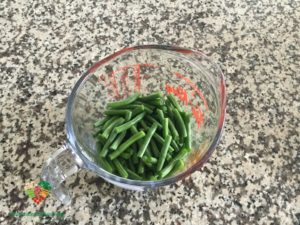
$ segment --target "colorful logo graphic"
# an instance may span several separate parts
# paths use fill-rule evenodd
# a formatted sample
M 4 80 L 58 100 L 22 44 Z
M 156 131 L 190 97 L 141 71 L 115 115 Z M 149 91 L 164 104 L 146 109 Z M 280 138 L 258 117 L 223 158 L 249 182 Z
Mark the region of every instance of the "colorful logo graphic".
M 49 194 L 51 190 L 51 185 L 46 181 L 41 181 L 37 184 L 34 182 L 30 182 L 25 184 L 25 193 L 37 204 L 38 204 L 44 200 Z

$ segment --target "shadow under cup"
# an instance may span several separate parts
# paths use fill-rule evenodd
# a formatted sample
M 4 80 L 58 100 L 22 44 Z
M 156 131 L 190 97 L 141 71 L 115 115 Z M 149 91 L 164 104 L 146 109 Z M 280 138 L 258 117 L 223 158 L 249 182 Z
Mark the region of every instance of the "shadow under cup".
M 93 171 L 108 181 L 122 187 L 139 190 L 144 188 L 160 186 L 172 183 L 190 174 L 201 167 L 211 154 L 219 141 L 224 122 L 225 106 L 225 86 L 223 74 L 217 65 L 212 63 L 204 54 L 190 50 L 166 46 L 139 46 L 124 49 L 106 58 L 92 66 L 80 79 L 75 86 L 68 100 L 66 124 L 68 140 L 74 150 L 83 161 L 83 167 Z M 182 107 L 187 112 L 192 114 L 192 150 L 186 161 L 185 168 L 181 173 L 167 179 L 155 181 L 140 181 L 125 179 L 109 173 L 104 170 L 96 163 L 97 151 L 93 135 L 94 130 L 93 126 L 96 121 L 104 117 L 104 112 L 107 103 L 123 99 L 136 92 L 148 94 L 156 91 L 161 91 L 165 94 L 170 93 L 174 94 Z

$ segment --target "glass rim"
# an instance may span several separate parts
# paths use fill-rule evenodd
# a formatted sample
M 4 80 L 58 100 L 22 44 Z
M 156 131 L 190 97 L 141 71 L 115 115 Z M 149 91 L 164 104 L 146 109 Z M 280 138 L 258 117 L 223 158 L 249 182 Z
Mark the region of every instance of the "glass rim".
M 140 187 L 156 187 L 168 185 L 176 182 L 190 175 L 201 168 L 206 162 L 216 148 L 220 140 L 224 128 L 226 108 L 226 91 L 224 74 L 223 73 L 218 65 L 210 60 L 208 56 L 203 53 L 204 52 L 168 45 L 138 45 L 140 46 L 126 47 L 106 57 L 95 63 L 84 73 L 81 76 L 74 86 L 68 98 L 68 103 L 67 101 L 65 124 L 67 136 L 67 142 L 75 152 L 82 160 L 87 169 L 89 169 L 97 173 L 101 177 L 110 181 Z M 208 149 L 200 159 L 200 160 L 184 171 L 174 176 L 165 179 L 153 181 L 145 181 L 133 180 L 117 176 L 106 171 L 100 167 L 94 162 L 89 159 L 86 155 L 82 153 L 83 148 L 80 145 L 76 140 L 76 138 L 73 126 L 73 120 L 72 113 L 74 100 L 80 88 L 88 77 L 92 73 L 99 67 L 116 57 L 126 52 L 137 50 L 141 49 L 155 49 L 160 50 L 175 51 L 182 54 L 192 54 L 201 55 L 219 71 L 221 92 L 220 97 L 221 102 L 220 104 L 221 108 L 218 122 L 218 126 L 216 134 Z

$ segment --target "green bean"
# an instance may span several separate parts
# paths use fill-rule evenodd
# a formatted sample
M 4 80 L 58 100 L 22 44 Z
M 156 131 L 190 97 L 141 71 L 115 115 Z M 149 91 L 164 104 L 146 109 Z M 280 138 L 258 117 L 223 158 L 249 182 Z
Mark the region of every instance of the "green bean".
M 145 135 L 146 134 L 142 131 L 141 131 L 137 133 L 132 136 L 126 141 L 120 145 L 116 151 L 112 152 L 109 156 L 110 159 L 112 160 L 116 158 L 121 154 L 131 145 L 138 140 L 144 137 Z
M 188 115 L 186 114 L 184 118 L 184 120 L 187 132 L 187 136 L 184 139 L 184 143 L 185 147 L 191 150 L 192 148 L 192 140 L 191 125 L 191 119 L 190 115 Z
M 134 124 L 131 128 L 130 126 L 130 130 L 133 135 L 137 133 L 138 133 L 138 131 L 135 125 Z
M 136 168 L 135 170 L 135 164 L 134 166 L 133 160 L 128 160 L 128 167 L 129 167 L 131 171 L 135 172 Z
M 178 160 L 175 164 L 172 170 L 167 176 L 168 177 L 172 176 L 173 175 L 184 168 L 185 164 L 183 160 Z
M 163 166 L 169 149 L 171 141 L 172 141 L 172 138 L 169 134 L 166 138 L 162 148 L 161 152 L 157 165 L 156 170 L 159 171 L 161 170 Z
M 152 105 L 145 102 L 137 101 L 138 104 L 140 104 L 144 105 L 146 111 L 146 107 L 147 108 L 151 110 L 151 114 L 152 113 L 155 107 L 155 106 Z
M 124 132 L 120 133 L 113 143 L 111 144 L 110 149 L 115 150 L 116 150 L 121 143 L 124 138 L 126 135 L 126 131 L 122 131 Z
M 184 163 L 183 160 L 179 159 L 181 160 L 177 160 L 173 163 L 169 163 L 166 167 L 162 169 L 159 173 L 160 178 L 163 178 L 167 176 L 168 174 L 168 177 L 175 173 L 176 172 L 180 170 L 184 167 Z
M 106 157 L 106 155 L 107 155 L 110 144 L 113 142 L 117 135 L 118 134 L 114 132 L 111 132 L 110 136 L 109 134 L 109 137 L 106 142 L 99 154 L 102 157 Z
M 112 117 L 105 122 L 102 129 L 104 130 L 115 120 L 119 118 L 115 116 L 114 116 Z
M 156 91 L 158 92 L 155 92 L 149 95 L 145 96 L 143 96 L 139 97 L 139 99 L 137 100 L 144 101 L 150 101 L 164 97 L 163 96 L 163 95 L 161 91 Z
M 176 156 L 172 158 L 172 160 L 168 163 L 170 164 L 175 162 L 175 161 L 183 159 L 188 153 L 189 151 L 190 150 L 186 148 L 182 148 Z
M 159 134 L 155 133 L 154 134 L 153 136 L 154 138 L 159 144 L 163 145 L 165 143 L 165 139 L 162 138 Z M 173 147 L 171 145 L 169 151 L 172 152 L 174 151 Z
M 148 147 L 147 147 L 145 152 L 144 155 L 148 157 L 152 157 L 152 155 L 150 151 L 150 150 L 149 146 L 150 148 L 149 144 Z
M 125 159 L 129 159 L 133 154 L 133 152 L 134 154 L 133 149 L 129 148 L 119 156 Z
M 163 121 L 162 125 L 163 127 L 163 138 L 166 138 L 167 135 L 169 135 L 169 128 L 168 123 L 169 125 L 169 119 L 167 118 L 166 117 Z
M 167 98 L 177 110 L 181 112 L 182 110 L 181 106 L 179 104 L 176 100 L 174 96 L 174 95 L 169 94 L 168 93 Z
M 133 154 L 132 157 L 132 161 L 134 164 L 138 164 L 139 163 L 139 159 L 137 155 L 138 154 Z
M 146 156 L 146 155 L 142 157 L 143 162 L 146 163 L 153 164 L 157 163 L 157 159 L 153 157 L 149 156 Z
M 180 149 L 180 148 L 175 140 L 172 140 L 171 145 L 174 149 L 177 153 Z
M 98 161 L 101 167 L 102 165 L 103 169 L 104 169 L 110 173 L 113 173 L 114 172 L 114 168 L 113 167 L 105 158 L 99 157 L 98 156 Z
M 125 121 L 124 118 L 120 117 L 118 118 L 111 123 L 104 131 L 101 136 L 105 138 L 106 139 L 107 139 L 109 135 L 115 126 L 117 126 L 121 124 Z
M 151 150 L 152 154 L 156 157 L 159 157 L 160 152 L 159 151 L 157 146 L 154 140 L 152 139 L 150 142 Z
M 158 179 L 157 176 L 158 175 L 153 175 L 149 177 L 149 180 L 154 181 L 156 181 Z
M 157 112 L 157 116 L 160 121 L 160 123 L 164 123 L 163 122 L 165 118 L 163 111 L 161 109 L 157 109 L 156 112 Z
M 115 128 L 115 130 L 118 134 L 119 133 L 128 129 L 134 125 L 138 122 L 145 116 L 145 112 L 144 112 L 140 114 L 135 117 L 131 120 Z
M 178 130 L 179 133 L 181 138 L 183 138 L 187 136 L 187 133 L 185 125 L 183 120 L 178 110 L 177 109 L 173 109 L 173 111 L 176 123 Z
M 143 157 L 144 154 L 149 144 L 151 139 L 157 128 L 157 125 L 155 124 L 153 124 L 149 130 L 148 130 L 146 135 L 141 144 L 140 149 L 137 154 L 139 158 Z
M 133 125 L 130 129 L 130 130 L 133 135 L 139 132 L 137 128 L 136 129 L 136 125 Z M 138 146 L 141 146 L 141 141 L 143 140 L 138 140 L 137 142 Z
M 136 180 L 142 180 L 144 179 L 132 170 L 128 168 L 125 170 L 128 172 L 129 178 L 135 179 Z
M 167 114 L 171 121 L 172 119 L 173 121 L 174 117 L 172 110 L 174 109 L 174 107 L 171 102 L 170 102 L 167 100 L 166 99 Z
M 120 115 L 118 116 L 124 116 L 128 117 L 128 113 L 131 117 L 131 111 L 130 111 L 126 109 L 110 109 L 112 110 L 107 110 L 103 113 L 110 116 Z
M 139 95 L 140 94 L 136 93 L 123 100 L 119 101 L 111 102 L 107 104 L 107 107 L 112 108 L 119 108 L 129 104 L 135 101 L 139 96 Z
M 94 124 L 94 127 L 98 127 L 102 125 L 111 118 L 108 117 L 103 118 L 105 119 L 99 120 Z
M 150 115 L 146 115 L 145 117 L 149 122 L 157 124 L 158 127 L 161 128 L 162 128 L 162 125 L 155 119 L 151 116 Z
M 143 162 L 144 161 L 140 160 L 138 166 L 138 174 L 143 174 L 144 172 L 144 167 Z
M 177 140 L 175 141 L 179 140 L 179 135 L 177 129 L 176 129 L 174 124 L 172 120 L 169 120 L 169 128 L 172 135 L 173 139 Z
M 132 114 L 133 117 L 143 112 L 144 112 L 145 108 L 144 105 L 138 105 L 137 107 L 133 109 Z
M 128 173 L 127 172 L 123 166 L 118 159 L 114 159 L 113 162 L 118 172 L 122 177 L 126 178 L 128 177 Z
M 172 158 L 172 156 L 169 152 L 166 157 L 166 161 L 169 162 Z
M 160 108 L 164 105 L 164 103 L 163 99 L 156 99 L 154 100 L 150 102 L 148 102 L 157 107 L 161 107 Z
M 141 120 L 140 123 L 142 127 L 146 130 L 150 129 L 149 128 L 149 127 L 144 120 Z

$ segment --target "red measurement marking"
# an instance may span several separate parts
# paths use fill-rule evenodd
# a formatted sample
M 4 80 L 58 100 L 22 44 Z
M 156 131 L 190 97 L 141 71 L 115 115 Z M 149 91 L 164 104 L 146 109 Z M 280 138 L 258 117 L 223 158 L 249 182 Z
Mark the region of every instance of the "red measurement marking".
M 188 98 L 187 92 L 181 87 L 180 86 L 176 88 L 176 87 L 171 86 L 170 84 L 166 84 L 165 87 L 165 88 L 168 93 L 172 93 L 178 97 L 185 105 L 187 105 L 189 101 Z
M 100 74 L 98 78 L 98 82 L 101 83 L 102 81 L 105 82 L 105 85 L 109 85 L 112 90 L 115 94 L 115 98 L 117 99 L 121 98 L 120 91 L 119 92 L 117 80 L 120 79 L 121 87 L 125 89 L 124 90 L 123 96 L 127 96 L 129 93 L 129 86 L 127 82 L 128 76 L 128 71 L 129 69 L 133 69 L 134 79 L 134 83 L 135 83 L 134 87 L 134 91 L 139 92 L 140 92 L 141 86 L 141 68 L 144 67 L 156 67 L 155 65 L 146 63 L 144 64 L 137 64 L 121 67 L 108 74 L 109 83 L 107 83 L 106 78 L 104 75 Z M 120 78 L 116 75 L 121 74 Z
M 129 93 L 128 85 L 127 84 L 128 74 L 128 70 L 126 70 L 128 69 L 124 70 L 120 80 L 121 84 L 121 87 L 123 87 L 123 96 L 127 96 Z
M 133 66 L 134 71 L 135 83 L 135 90 L 136 92 L 140 92 L 141 82 L 141 78 L 140 74 L 141 70 L 141 65 L 139 64 L 137 64 Z
M 192 108 L 192 112 L 194 117 L 196 120 L 198 127 L 199 128 L 200 128 L 204 121 L 203 113 L 199 106 L 193 106 Z
M 207 111 L 208 111 L 208 107 L 207 103 L 203 94 L 193 82 L 188 78 L 184 76 L 178 72 L 175 72 L 175 74 L 178 78 L 182 79 L 188 83 L 196 92 L 202 100 Z

